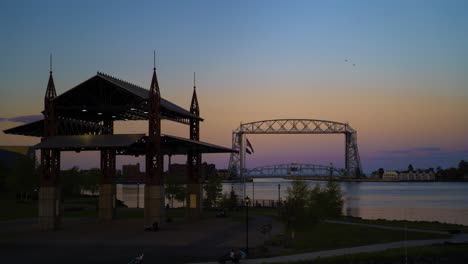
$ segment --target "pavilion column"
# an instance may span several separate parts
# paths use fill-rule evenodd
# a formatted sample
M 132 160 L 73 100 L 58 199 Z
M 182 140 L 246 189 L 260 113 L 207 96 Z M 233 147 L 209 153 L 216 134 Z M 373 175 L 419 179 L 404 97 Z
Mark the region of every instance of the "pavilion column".
M 144 222 L 145 228 L 150 227 L 160 227 L 163 222 L 164 212 L 163 208 L 164 204 L 164 188 L 162 176 L 163 176 L 163 156 L 161 150 L 161 126 L 160 107 L 161 99 L 159 87 L 156 74 L 156 66 L 154 68 L 149 95 L 148 134 L 146 145 L 146 170 L 144 196 Z
M 63 212 L 61 189 L 58 183 L 59 182 L 60 164 L 60 152 L 56 150 L 42 149 L 41 152 L 41 170 L 40 184 L 38 196 L 39 225 L 42 230 L 55 230 L 60 228 L 62 220 Z
M 202 199 L 203 195 L 202 184 L 203 179 L 201 173 L 201 162 L 202 158 L 200 153 L 195 150 L 190 150 L 187 156 L 187 186 L 186 209 L 186 215 L 188 219 L 196 219 L 200 217 L 202 212 Z M 200 121 L 195 118 L 191 118 L 189 122 L 190 128 L 190 139 L 198 141 L 200 140 Z M 197 98 L 195 80 L 195 72 L 194 75 L 194 82 L 192 99 L 190 108 L 190 112 L 195 116 L 199 117 L 199 106 Z
M 187 194 L 186 201 L 186 215 L 188 219 L 196 219 L 200 217 L 202 212 L 202 197 L 203 193 L 201 181 L 201 172 L 200 167 L 201 155 L 195 152 L 193 152 L 188 154 L 187 174 L 188 174 Z
M 44 230 L 54 230 L 60 228 L 63 212 L 61 190 L 59 185 L 60 167 L 60 150 L 45 149 L 41 149 L 41 173 L 39 183 L 38 206 L 39 215 L 38 220 L 40 228 Z M 58 118 L 55 112 L 54 104 L 52 100 L 56 97 L 56 93 L 52 73 L 52 66 L 51 66 L 49 79 L 44 100 L 44 109 L 43 113 L 44 117 L 43 140 L 58 134 Z
M 98 219 L 103 222 L 112 220 L 114 218 L 115 214 L 116 188 L 114 180 L 115 180 L 116 166 L 116 154 L 114 149 L 105 148 L 101 150 L 101 175 L 99 189 L 99 208 Z M 108 129 L 108 133 L 113 133 L 113 124 L 111 120 L 106 120 L 103 125 L 110 129 Z

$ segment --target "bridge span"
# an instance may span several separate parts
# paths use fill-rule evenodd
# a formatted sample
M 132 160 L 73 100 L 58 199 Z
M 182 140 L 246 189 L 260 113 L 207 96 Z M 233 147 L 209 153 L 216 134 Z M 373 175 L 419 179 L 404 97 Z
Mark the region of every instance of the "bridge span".
M 244 176 L 248 178 L 270 178 L 281 177 L 283 178 L 290 177 L 342 177 L 346 176 L 346 170 L 344 169 L 336 168 L 331 165 L 330 166 L 309 164 L 302 164 L 293 163 L 289 164 L 283 164 L 264 166 L 251 169 L 246 169 Z
M 345 152 L 345 175 L 358 178 L 362 173 L 362 168 L 358 149 L 357 138 L 357 131 L 352 128 L 348 123 L 342 123 L 333 121 L 310 119 L 276 119 L 270 120 L 257 121 L 243 124 L 241 123 L 240 127 L 233 131 L 232 136 L 232 148 L 238 152 L 231 154 L 229 166 L 230 174 L 243 177 L 246 172 L 245 168 L 246 148 L 246 142 L 245 135 L 250 134 L 345 134 L 344 148 Z M 318 166 L 315 170 L 321 170 Z

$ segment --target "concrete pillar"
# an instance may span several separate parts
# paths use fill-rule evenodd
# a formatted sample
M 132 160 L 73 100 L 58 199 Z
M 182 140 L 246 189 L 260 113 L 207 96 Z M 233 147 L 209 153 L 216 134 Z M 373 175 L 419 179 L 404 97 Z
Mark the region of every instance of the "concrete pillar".
M 190 219 L 196 219 L 200 217 L 202 213 L 202 196 L 203 192 L 202 188 L 202 184 L 196 183 L 190 183 L 188 184 L 187 185 L 187 205 L 186 203 L 187 211 L 187 218 Z
M 163 208 L 164 204 L 164 190 L 162 185 L 155 185 L 145 184 L 144 191 L 144 224 L 146 228 L 153 225 L 156 221 L 160 227 L 163 222 L 164 218 L 164 212 Z
M 39 215 L 39 223 L 40 229 L 45 230 L 54 230 L 60 228 L 63 211 L 62 203 L 61 198 L 61 191 L 59 187 L 51 186 L 41 186 L 39 189 L 38 203 Z
M 103 221 L 103 222 L 112 220 L 114 217 L 116 197 L 116 188 L 115 184 L 111 183 L 101 183 L 99 187 L 99 210 L 98 217 L 99 221 Z

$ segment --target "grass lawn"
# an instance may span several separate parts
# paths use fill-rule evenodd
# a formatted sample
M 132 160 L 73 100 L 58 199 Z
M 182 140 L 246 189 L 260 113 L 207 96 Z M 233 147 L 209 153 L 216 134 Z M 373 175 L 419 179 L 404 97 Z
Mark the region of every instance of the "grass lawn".
M 458 245 L 434 245 L 408 248 L 407 251 L 408 263 L 445 263 L 449 264 L 468 263 L 468 244 L 460 244 Z M 399 248 L 378 252 L 353 254 L 331 257 L 318 258 L 318 259 L 293 262 L 278 262 L 274 264 L 281 264 L 285 263 L 294 264 L 304 264 L 308 263 L 321 264 L 329 264 L 333 263 L 340 264 L 350 264 L 357 263 L 361 264 L 386 263 L 405 263 L 405 248 Z
M 299 228 L 295 230 L 295 238 L 292 240 L 288 234 L 288 238 L 284 235 L 275 237 L 271 242 L 273 248 L 266 251 L 265 248 L 258 249 L 255 257 L 278 255 L 284 255 L 342 248 L 389 242 L 402 241 L 406 238 L 404 231 L 390 230 L 368 227 L 347 225 L 321 222 L 314 225 L 306 226 Z M 444 235 L 430 234 L 418 232 L 407 232 L 406 236 L 408 240 L 420 240 L 446 238 L 450 236 Z M 275 252 L 274 254 L 268 253 L 272 251 Z
M 408 228 L 431 230 L 442 231 L 459 230 L 464 232 L 468 232 L 468 226 L 459 225 L 455 224 L 442 223 L 438 222 L 418 221 L 393 220 L 378 219 L 374 220 L 364 219 L 353 217 L 341 217 L 343 218 L 332 219 L 335 220 L 346 221 L 351 222 L 367 224 L 383 225 L 387 226 L 402 227 L 406 226 Z
M 27 218 L 32 218 L 37 217 L 38 212 L 37 205 L 37 201 L 32 201 L 24 202 L 16 201 L 14 195 L 8 194 L 2 194 L 0 197 L 0 221 L 20 219 Z

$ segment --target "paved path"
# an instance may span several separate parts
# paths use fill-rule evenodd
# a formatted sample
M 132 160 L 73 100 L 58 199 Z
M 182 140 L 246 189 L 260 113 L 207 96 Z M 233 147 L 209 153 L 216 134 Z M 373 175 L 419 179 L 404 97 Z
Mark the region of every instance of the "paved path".
M 375 228 L 391 230 L 395 230 L 413 232 L 429 233 L 434 234 L 439 234 L 446 235 L 449 233 L 446 231 L 440 231 L 423 229 L 407 228 L 403 227 L 391 226 L 380 225 L 372 224 L 367 224 L 344 221 L 326 220 L 325 221 L 325 222 L 330 223 L 340 224 L 351 225 L 362 226 Z
M 162 227 L 159 232 L 143 232 L 143 219 L 119 219 L 105 224 L 99 223 L 94 219 L 64 219 L 63 229 L 46 232 L 38 230 L 37 221 L 33 219 L 16 221 L 0 222 L 3 226 L 0 230 L 0 249 L 1 263 L 102 263 L 126 263 L 132 258 L 144 252 L 144 263 L 181 263 L 216 260 L 232 248 L 238 248 L 245 245 L 245 222 L 228 218 L 224 219 L 212 217 L 191 222 L 181 222 L 177 221 Z M 282 230 L 281 224 L 265 216 L 253 216 L 250 222 L 250 244 L 254 246 L 263 243 L 266 238 L 257 231 L 261 225 L 272 223 L 275 230 Z
M 445 239 L 421 240 L 400 241 L 388 243 L 376 244 L 355 247 L 330 250 L 307 253 L 274 257 L 258 259 L 253 259 L 243 260 L 242 263 L 251 264 L 271 263 L 280 262 L 288 262 L 306 260 L 312 260 L 321 257 L 339 256 L 341 255 L 361 253 L 366 253 L 382 251 L 390 249 L 398 248 L 422 246 L 427 245 L 447 243 L 468 243 L 468 234 L 464 233 L 453 235 L 449 238 Z M 379 225 L 355 223 L 353 222 L 327 220 L 326 222 L 331 223 L 362 226 L 393 230 L 405 230 L 405 227 L 395 227 Z M 449 233 L 441 231 L 407 228 L 406 230 L 410 232 L 420 232 L 436 234 L 442 234 L 446 235 Z M 216 262 L 206 262 L 203 264 L 216 264 Z

